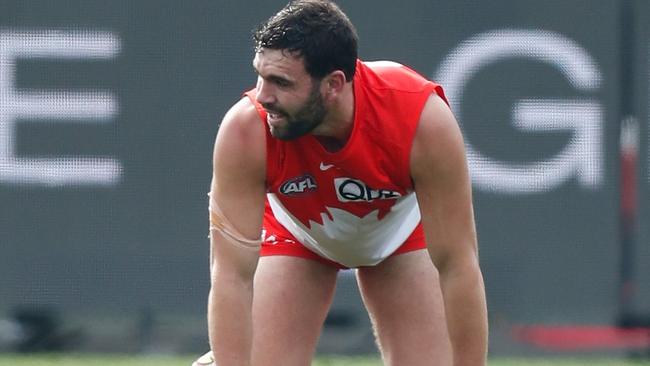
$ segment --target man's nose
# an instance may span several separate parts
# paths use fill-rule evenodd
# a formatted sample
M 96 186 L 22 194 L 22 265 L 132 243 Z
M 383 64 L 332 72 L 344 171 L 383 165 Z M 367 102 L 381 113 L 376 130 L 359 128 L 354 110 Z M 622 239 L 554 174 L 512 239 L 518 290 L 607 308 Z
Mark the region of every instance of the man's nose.
M 256 98 L 257 102 L 263 105 L 268 104 L 273 104 L 275 101 L 275 96 L 273 95 L 272 88 L 269 84 L 265 82 L 260 78 L 257 83 L 256 90 Z

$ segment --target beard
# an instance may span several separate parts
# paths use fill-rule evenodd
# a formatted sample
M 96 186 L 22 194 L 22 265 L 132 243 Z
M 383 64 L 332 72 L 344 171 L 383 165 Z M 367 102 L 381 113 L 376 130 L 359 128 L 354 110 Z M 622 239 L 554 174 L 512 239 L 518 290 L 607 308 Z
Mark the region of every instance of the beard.
M 296 112 L 291 114 L 270 104 L 262 104 L 265 109 L 279 115 L 285 119 L 285 124 L 281 127 L 270 127 L 270 132 L 272 136 L 281 140 L 293 140 L 309 133 L 322 123 L 327 112 L 318 85 L 314 85 L 310 94 L 304 105 Z

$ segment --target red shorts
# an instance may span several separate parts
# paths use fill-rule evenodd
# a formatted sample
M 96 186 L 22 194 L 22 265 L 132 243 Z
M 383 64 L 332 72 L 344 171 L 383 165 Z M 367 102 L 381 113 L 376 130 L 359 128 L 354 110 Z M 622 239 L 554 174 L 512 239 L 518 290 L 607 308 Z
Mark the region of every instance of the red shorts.
M 273 235 L 275 239 L 273 243 L 267 243 L 266 240 L 262 242 L 260 253 L 261 256 L 270 256 L 277 255 L 298 257 L 317 261 L 326 265 L 341 269 L 347 269 L 348 267 L 336 262 L 323 257 L 310 250 L 303 245 L 289 233 L 285 230 L 273 230 L 273 228 L 278 229 L 277 225 L 265 225 L 266 234 L 265 239 Z M 389 256 L 392 256 L 426 248 L 426 244 L 421 223 L 420 223 L 402 245 L 394 252 Z

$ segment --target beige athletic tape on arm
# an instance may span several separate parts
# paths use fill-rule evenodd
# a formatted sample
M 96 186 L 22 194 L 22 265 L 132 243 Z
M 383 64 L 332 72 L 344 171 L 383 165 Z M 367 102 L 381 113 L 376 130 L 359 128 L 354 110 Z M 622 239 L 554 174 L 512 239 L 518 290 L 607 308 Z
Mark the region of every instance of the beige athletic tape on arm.
M 260 247 L 263 240 L 262 237 L 252 240 L 247 238 L 233 226 L 225 216 L 210 193 L 208 193 L 209 199 L 210 227 L 210 236 L 215 231 L 217 231 L 226 239 L 233 244 L 247 249 L 258 250 Z

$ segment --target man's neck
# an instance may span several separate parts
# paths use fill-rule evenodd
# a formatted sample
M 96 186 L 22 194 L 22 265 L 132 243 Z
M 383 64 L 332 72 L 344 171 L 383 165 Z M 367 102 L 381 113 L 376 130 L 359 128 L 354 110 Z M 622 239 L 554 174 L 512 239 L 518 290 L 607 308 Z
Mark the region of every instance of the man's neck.
M 323 123 L 317 129 L 313 131 L 313 134 L 326 150 L 331 152 L 335 152 L 343 148 L 347 142 L 353 130 L 354 124 L 355 105 L 353 83 L 348 83 L 330 109 Z

